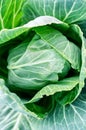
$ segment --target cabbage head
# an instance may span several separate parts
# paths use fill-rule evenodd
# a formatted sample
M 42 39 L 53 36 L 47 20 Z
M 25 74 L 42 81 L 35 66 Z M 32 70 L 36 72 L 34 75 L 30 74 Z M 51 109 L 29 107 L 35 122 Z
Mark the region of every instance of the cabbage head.
M 42 88 L 46 85 L 51 84 L 55 84 L 57 83 L 71 73 L 72 73 L 72 70 L 74 70 L 78 73 L 80 70 L 80 63 L 81 58 L 80 53 L 80 49 L 77 45 L 72 42 L 68 40 L 68 38 L 61 33 L 61 32 L 54 28 L 49 26 L 45 26 L 43 27 L 39 27 L 34 29 L 35 33 L 33 37 L 29 40 L 27 40 L 22 43 L 16 47 L 11 50 L 8 57 L 8 68 L 9 72 L 8 75 L 8 79 L 9 85 L 13 86 L 18 89 L 22 89 L 24 91 L 34 90 L 38 90 Z

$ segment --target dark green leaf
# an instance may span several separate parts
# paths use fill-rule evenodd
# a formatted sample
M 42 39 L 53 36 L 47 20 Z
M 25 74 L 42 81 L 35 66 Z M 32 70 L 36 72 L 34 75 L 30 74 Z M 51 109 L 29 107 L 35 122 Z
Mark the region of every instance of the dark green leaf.
M 24 0 L 9 0 L 11 1 L 7 0 L 0 0 L 0 31 L 2 29 L 9 28 L 13 28 L 17 26 L 21 25 L 22 15 L 22 6 L 24 2 Z

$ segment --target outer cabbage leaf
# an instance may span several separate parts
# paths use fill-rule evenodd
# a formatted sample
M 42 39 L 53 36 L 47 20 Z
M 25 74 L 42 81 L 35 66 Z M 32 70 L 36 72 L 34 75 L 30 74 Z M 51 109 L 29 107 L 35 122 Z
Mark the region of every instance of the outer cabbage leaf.
M 5 87 L 5 83 L 3 79 L 0 79 L 0 111 L 3 111 L 0 114 L 0 129 L 6 130 L 13 129 L 13 130 L 18 129 L 22 129 L 20 128 L 27 130 L 27 129 L 31 129 L 30 126 L 31 125 L 27 123 L 27 117 L 29 120 L 29 118 L 31 119 L 33 117 L 37 119 L 38 119 L 37 115 L 34 113 L 33 113 L 26 108 L 22 103 L 18 96 L 15 94 L 10 92 L 6 86 Z M 26 123 L 24 122 L 26 119 Z M 5 126 L 4 124 L 5 122 Z
M 32 130 L 67 130 L 77 130 L 75 129 L 85 130 L 86 128 L 86 96 L 82 94 L 79 97 L 73 104 L 70 104 L 66 106 L 61 105 L 57 104 L 54 110 L 51 112 L 44 118 L 43 119 L 39 118 L 34 114 L 29 111 L 27 112 L 27 111 L 24 106 L 20 105 L 22 104 L 19 98 L 15 95 L 10 92 L 9 91 L 5 86 L 3 81 L 0 79 L 0 114 L 0 129 L 5 130 L 13 129 L 13 130 L 17 129 Z
M 58 53 L 68 61 L 71 65 L 73 69 L 78 69 L 76 70 L 80 71 L 81 63 L 80 57 L 81 58 L 80 54 L 80 50 L 74 43 L 69 41 L 66 36 L 62 35 L 59 31 L 54 29 L 55 28 L 47 27 L 39 27 L 35 29 L 34 29 L 39 36 L 45 41 L 47 41 L 50 46 L 55 49 L 57 53 Z M 73 32 L 72 30 L 71 34 L 71 36 Z
M 80 27 L 85 37 L 86 37 L 86 20 L 85 20 L 83 21 L 82 21 L 78 24 Z
M 12 39 L 16 38 L 17 37 L 25 32 L 29 31 L 33 28 L 35 27 L 42 26 L 54 23 L 57 24 L 62 24 L 62 22 L 57 19 L 53 17 L 47 16 L 41 16 L 33 20 L 22 26 L 11 29 L 2 29 L 0 32 L 0 46 L 6 44 L 6 42 L 11 40 Z
M 75 38 L 73 39 L 77 38 L 75 37 L 79 38 L 81 43 L 82 43 L 81 50 L 81 60 L 82 58 L 81 63 L 81 67 L 79 79 L 79 90 L 77 96 L 79 95 L 81 91 L 84 86 L 84 84 L 86 76 L 86 64 L 85 66 L 86 62 L 86 40 L 83 36 L 83 32 L 81 30 L 79 26 L 75 25 L 71 25 L 70 27 L 71 27 L 71 33 L 69 33 L 69 38 L 71 36 Z M 73 30 L 74 33 L 72 33 Z M 68 29 L 70 30 L 70 28 Z M 78 37 L 77 36 L 78 34 Z M 78 44 L 77 43 L 77 45 L 78 45 Z
M 22 15 L 22 7 L 25 0 L 9 0 L 11 1 L 7 0 L 0 0 L 0 30 L 6 28 L 13 28 L 17 26 L 21 25 Z
M 34 113 L 31 112 L 27 109 L 26 108 L 22 103 L 18 96 L 15 94 L 10 92 L 5 84 L 4 80 L 0 78 L 0 107 L 3 107 L 1 106 L 6 105 L 7 107 L 11 107 L 10 108 L 15 110 L 16 111 L 21 112 L 25 114 L 29 114 L 34 116 L 37 117 Z
M 26 22 L 31 20 L 39 16 L 46 15 L 53 16 L 67 23 L 72 23 L 81 21 L 85 19 L 86 19 L 86 1 L 84 0 L 28 0 L 25 4 L 23 8 L 23 12 L 24 16 L 23 15 L 24 19 L 23 22 Z
M 82 65 L 80 75 L 80 88 L 83 86 L 84 87 L 86 76 L 86 39 L 82 37 L 82 43 L 83 41 L 82 48 Z
M 43 98 L 43 96 L 47 96 L 54 95 L 56 92 L 58 96 L 58 93 L 57 92 L 67 91 L 68 92 L 74 88 L 75 87 L 79 85 L 79 77 L 72 77 L 70 78 L 66 78 L 58 82 L 56 83 L 58 84 L 51 84 L 44 87 L 39 91 L 38 91 L 34 97 L 28 102 L 26 103 L 31 103 L 37 101 L 41 98 Z M 65 100 L 65 104 L 69 104 L 72 100 L 73 101 L 76 95 L 76 91 L 75 90 L 75 94 L 72 95 L 72 93 L 70 93 L 70 98 L 68 94 L 68 98 Z M 60 99 L 55 99 L 58 100 Z M 64 100 L 64 97 L 63 98 Z

